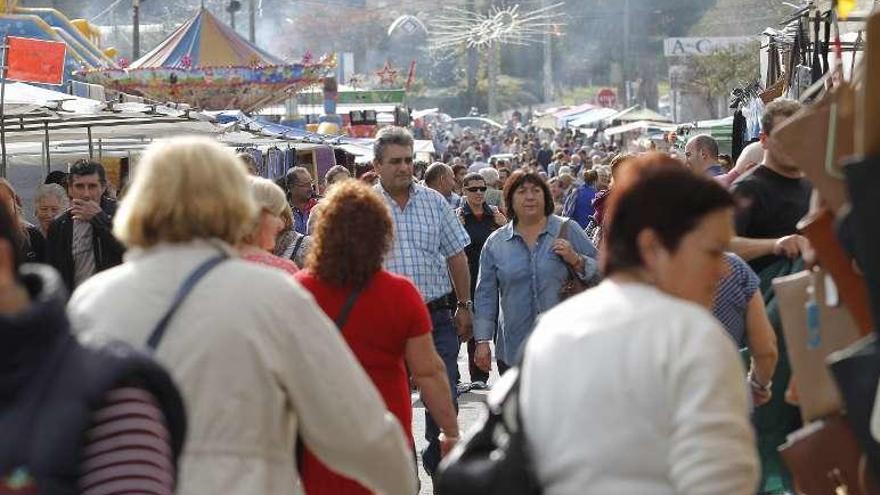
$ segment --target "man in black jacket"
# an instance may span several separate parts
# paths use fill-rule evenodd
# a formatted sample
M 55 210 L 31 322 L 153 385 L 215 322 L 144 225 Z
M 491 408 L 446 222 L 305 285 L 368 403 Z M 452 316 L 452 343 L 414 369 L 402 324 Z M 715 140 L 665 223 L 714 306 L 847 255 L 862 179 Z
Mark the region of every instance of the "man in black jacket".
M 57 269 L 68 288 L 72 292 L 81 283 L 94 274 L 121 263 L 124 247 L 112 234 L 112 215 L 115 211 L 115 203 L 102 205 L 102 196 L 106 188 L 106 177 L 104 169 L 99 163 L 81 159 L 71 166 L 68 178 L 68 193 L 71 199 L 71 207 L 50 224 L 47 235 L 47 261 Z

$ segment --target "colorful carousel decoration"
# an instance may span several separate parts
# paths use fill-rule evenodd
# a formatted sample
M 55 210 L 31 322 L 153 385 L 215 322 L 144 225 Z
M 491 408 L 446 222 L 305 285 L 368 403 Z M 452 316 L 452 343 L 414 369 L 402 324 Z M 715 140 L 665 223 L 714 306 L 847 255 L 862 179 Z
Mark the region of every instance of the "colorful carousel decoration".
M 120 69 L 103 69 L 82 71 L 79 76 L 89 82 L 127 93 L 139 94 L 154 100 L 186 103 L 204 110 L 236 109 L 249 112 L 283 101 L 297 91 L 322 81 L 336 65 L 334 57 L 324 57 L 317 61 L 308 53 L 300 63 L 288 64 L 262 50 L 243 38 L 203 7 L 199 12 L 180 27 L 156 48 L 128 66 Z

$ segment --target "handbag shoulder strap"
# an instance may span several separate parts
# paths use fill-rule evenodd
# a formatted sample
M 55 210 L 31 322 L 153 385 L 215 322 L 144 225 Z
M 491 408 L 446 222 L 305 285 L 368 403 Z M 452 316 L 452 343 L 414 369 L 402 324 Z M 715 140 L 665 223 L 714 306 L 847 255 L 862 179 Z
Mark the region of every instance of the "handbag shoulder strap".
M 557 237 L 559 239 L 563 239 L 567 240 L 567 233 L 569 220 L 565 218 L 564 218 Z
M 358 286 L 350 293 L 339 315 L 334 322 L 340 332 L 342 331 L 361 291 L 362 291 L 362 287 Z
M 295 261 L 300 248 L 303 243 L 306 236 L 300 233 L 299 236 L 295 242 L 292 253 L 291 252 L 290 259 L 291 261 Z
M 209 272 L 215 267 L 227 259 L 227 254 L 222 254 L 211 258 L 199 265 L 184 281 L 178 290 L 171 305 L 164 315 L 159 321 L 150 335 L 147 341 L 147 345 L 151 350 L 155 351 L 160 343 L 165 333 L 167 327 L 176 312 L 198 282 Z

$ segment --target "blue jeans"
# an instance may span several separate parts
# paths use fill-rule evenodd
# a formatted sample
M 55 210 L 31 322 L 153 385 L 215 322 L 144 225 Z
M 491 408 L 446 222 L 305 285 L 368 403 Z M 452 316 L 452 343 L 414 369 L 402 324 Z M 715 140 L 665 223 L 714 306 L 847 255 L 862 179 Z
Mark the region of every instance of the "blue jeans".
M 458 374 L 457 362 L 460 344 L 450 310 L 439 310 L 431 312 L 433 328 L 433 339 L 436 350 L 445 364 L 453 400 L 457 412 L 458 408 L 456 390 L 456 385 Z M 428 473 L 433 476 L 441 459 L 439 439 L 440 429 L 426 408 L 425 413 L 426 426 L 425 433 L 425 438 L 428 442 L 428 446 L 422 453 L 423 466 Z

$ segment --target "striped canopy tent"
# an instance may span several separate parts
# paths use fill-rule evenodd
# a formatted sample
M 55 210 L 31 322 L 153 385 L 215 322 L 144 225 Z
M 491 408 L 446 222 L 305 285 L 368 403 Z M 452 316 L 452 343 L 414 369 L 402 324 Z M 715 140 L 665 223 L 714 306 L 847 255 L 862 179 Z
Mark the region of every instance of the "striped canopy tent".
M 302 63 L 288 64 L 262 50 L 245 39 L 203 7 L 192 17 L 153 50 L 123 69 L 90 70 L 80 74 L 89 82 L 96 83 L 127 93 L 138 93 L 155 100 L 187 103 L 201 109 L 210 110 L 238 109 L 249 112 L 283 101 L 291 94 L 307 86 L 321 82 L 326 73 L 336 65 L 333 57 L 325 57 L 316 61 L 304 59 Z

